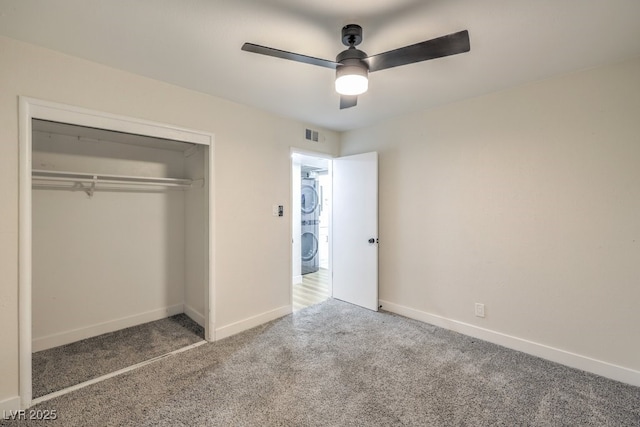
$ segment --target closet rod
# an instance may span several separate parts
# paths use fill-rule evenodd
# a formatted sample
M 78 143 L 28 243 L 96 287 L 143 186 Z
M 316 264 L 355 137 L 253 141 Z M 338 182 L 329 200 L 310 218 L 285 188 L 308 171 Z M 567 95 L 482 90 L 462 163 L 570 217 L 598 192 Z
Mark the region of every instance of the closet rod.
M 174 187 L 187 188 L 191 186 L 191 184 L 182 183 L 166 182 L 140 181 L 133 181 L 109 179 L 102 179 L 99 175 L 96 180 L 96 184 L 102 184 L 135 185 L 147 185 L 151 186 Z M 60 177 L 33 177 L 32 181 L 51 181 L 60 182 L 83 183 L 92 183 L 94 178 L 82 178 Z
M 187 188 L 191 187 L 193 181 L 189 179 L 163 178 L 117 175 L 82 173 L 57 171 L 37 170 L 32 170 L 32 180 L 37 181 L 80 182 L 103 184 L 136 185 L 151 185 L 167 187 L 174 187 Z

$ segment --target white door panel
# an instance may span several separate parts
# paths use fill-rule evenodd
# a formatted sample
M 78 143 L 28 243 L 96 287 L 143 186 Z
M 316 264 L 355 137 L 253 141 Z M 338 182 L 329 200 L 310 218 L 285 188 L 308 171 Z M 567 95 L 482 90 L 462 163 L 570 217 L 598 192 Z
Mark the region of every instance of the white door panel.
M 333 159 L 333 255 L 333 297 L 351 303 L 376 311 L 378 310 L 378 247 L 377 243 L 378 223 L 378 157 L 376 152 L 372 152 Z

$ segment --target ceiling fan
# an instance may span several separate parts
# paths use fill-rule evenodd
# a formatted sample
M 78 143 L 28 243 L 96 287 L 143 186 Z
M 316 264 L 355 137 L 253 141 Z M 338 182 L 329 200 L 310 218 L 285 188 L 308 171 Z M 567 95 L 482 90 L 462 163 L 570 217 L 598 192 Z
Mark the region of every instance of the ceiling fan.
M 350 24 L 342 27 L 342 43 L 349 48 L 336 55 L 336 60 L 332 61 L 290 52 L 251 43 L 244 43 L 241 50 L 328 68 L 336 70 L 335 88 L 340 95 L 340 109 L 349 108 L 357 105 L 357 96 L 367 91 L 368 87 L 368 73 L 437 58 L 468 52 L 470 48 L 468 31 L 465 30 L 382 53 L 370 56 L 355 47 L 362 42 L 362 27 L 356 24 Z

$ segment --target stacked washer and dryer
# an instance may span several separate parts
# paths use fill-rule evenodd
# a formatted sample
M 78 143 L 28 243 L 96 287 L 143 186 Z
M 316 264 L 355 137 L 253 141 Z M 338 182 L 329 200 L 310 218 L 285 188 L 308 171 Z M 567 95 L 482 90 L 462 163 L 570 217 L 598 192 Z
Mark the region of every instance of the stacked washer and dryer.
M 321 203 L 320 197 L 318 193 L 318 180 L 312 177 L 302 177 L 301 184 L 301 274 L 304 275 L 318 271 L 319 267 L 319 256 L 318 252 L 319 246 L 319 242 L 318 244 Z

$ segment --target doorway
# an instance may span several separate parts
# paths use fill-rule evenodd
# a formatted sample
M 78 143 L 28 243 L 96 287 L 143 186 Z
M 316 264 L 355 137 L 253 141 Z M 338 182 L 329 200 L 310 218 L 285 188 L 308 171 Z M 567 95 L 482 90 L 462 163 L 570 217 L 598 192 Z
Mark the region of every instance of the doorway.
M 292 159 L 292 310 L 295 312 L 324 301 L 332 296 L 331 275 L 331 246 L 330 242 L 331 230 L 332 177 L 331 170 L 331 159 L 310 153 L 292 152 Z
M 331 297 L 375 311 L 379 308 L 378 293 L 378 152 L 370 152 L 335 158 L 320 154 L 292 150 L 291 174 L 292 214 L 291 218 L 292 242 L 292 311 L 296 311 L 323 301 Z M 306 289 L 314 291 L 316 298 L 298 303 L 294 298 Z M 305 275 L 309 279 L 316 279 L 323 287 L 321 293 L 313 289 L 315 282 L 305 286 Z M 326 221 L 322 222 L 322 214 L 318 212 L 318 219 L 311 213 L 319 208 L 327 214 Z M 326 269 L 322 269 L 323 245 L 326 250 Z M 317 269 L 313 254 L 318 256 Z M 320 232 L 326 224 L 325 234 Z
M 20 229 L 19 280 L 20 388 L 21 406 L 25 408 L 58 395 L 103 379 L 106 375 L 34 399 L 32 352 L 38 349 L 58 346 L 104 332 L 106 326 L 113 331 L 130 325 L 132 318 L 135 324 L 184 313 L 182 317 L 173 321 L 170 327 L 189 317 L 203 329 L 206 340 L 214 341 L 213 242 L 213 135 L 207 133 L 60 104 L 20 97 Z M 43 205 L 59 207 L 61 214 L 57 217 L 67 221 L 75 214 L 71 236 L 78 239 L 86 235 L 76 231 L 75 227 L 84 224 L 105 235 L 103 240 L 111 245 L 115 233 L 105 233 L 106 227 L 118 218 L 130 228 L 120 231 L 121 235 L 142 231 L 140 224 L 132 225 L 131 216 L 138 213 L 135 203 L 165 207 L 155 219 L 166 221 L 163 242 L 193 242 L 171 257 L 173 263 L 170 269 L 164 261 L 162 271 L 155 270 L 161 278 L 169 278 L 160 284 L 185 280 L 185 288 L 159 293 L 155 301 L 167 302 L 149 310 L 131 306 L 136 291 L 141 302 L 149 289 L 131 287 L 125 292 L 114 292 L 111 285 L 98 286 L 91 295 L 102 298 L 89 309 L 86 299 L 77 296 L 87 290 L 78 288 L 65 294 L 74 300 L 63 306 L 68 308 L 81 307 L 73 316 L 100 316 L 105 307 L 126 310 L 133 307 L 134 313 L 119 313 L 106 320 L 90 318 L 79 328 L 60 323 L 64 318 L 54 313 L 47 322 L 34 317 L 43 315 L 42 307 L 54 312 L 58 307 L 49 303 L 39 304 L 37 298 L 47 297 L 35 281 L 52 278 L 45 272 L 52 257 L 33 252 L 45 248 L 37 242 L 52 243 L 45 233 L 61 231 L 50 224 L 51 215 L 41 215 Z M 87 240 L 92 247 L 75 255 L 78 262 L 68 262 L 70 271 L 92 270 L 92 261 L 104 262 L 103 246 Z M 137 260 L 149 260 L 143 256 L 146 252 L 127 246 L 133 254 L 133 268 L 126 268 L 114 262 L 108 273 L 114 275 L 129 271 L 137 274 L 143 270 Z M 139 154 L 148 153 L 131 172 L 131 156 L 134 151 Z M 167 225 L 172 224 L 196 224 L 176 234 Z M 110 293 L 122 296 L 117 304 L 101 304 Z M 101 213 L 101 220 L 89 220 L 82 209 Z M 160 248 L 166 259 L 177 246 L 163 244 Z M 61 128 L 79 130 L 89 134 L 67 135 Z M 53 271 L 64 271 L 57 259 Z M 188 190 L 169 194 L 168 188 Z M 66 254 L 59 250 L 47 253 L 61 256 Z M 131 367 L 153 362 L 157 356 Z M 103 277 L 97 272 L 93 276 L 96 282 Z M 117 198 L 116 203 L 106 206 L 107 201 Z M 34 197 L 34 186 L 38 187 L 39 194 Z M 118 251 L 111 251 L 109 256 L 118 256 Z M 130 209 L 125 213 L 114 206 Z M 123 368 L 113 374 L 122 373 L 129 368 Z M 182 302 L 180 295 L 189 297 Z M 120 264 L 127 261 L 121 257 Z

